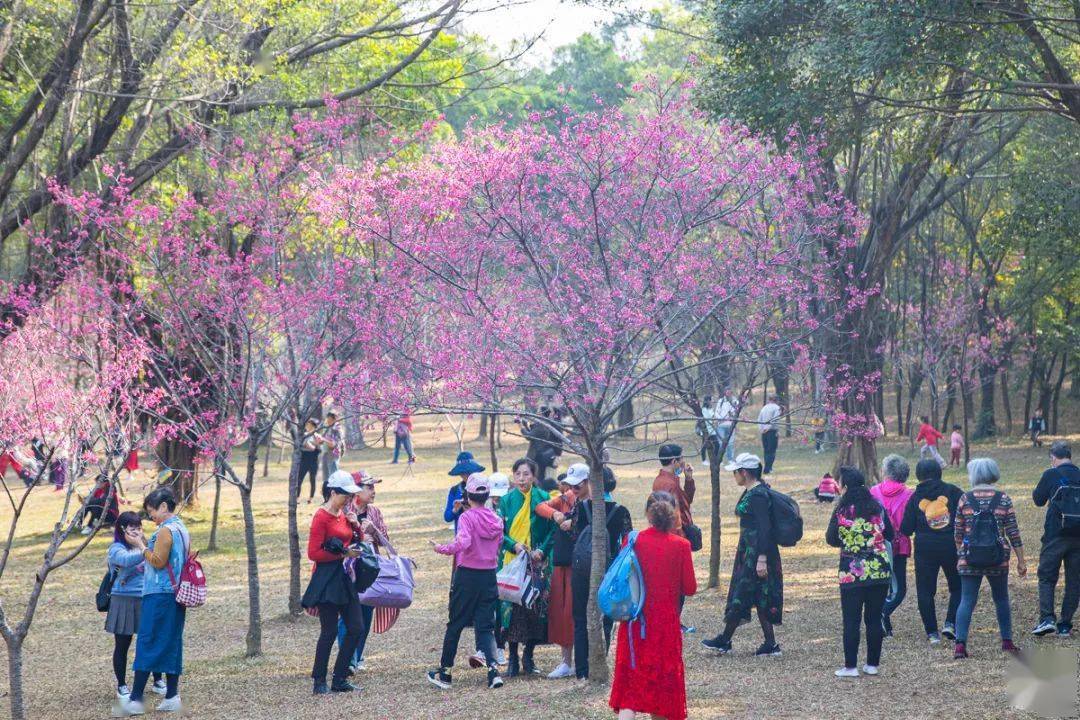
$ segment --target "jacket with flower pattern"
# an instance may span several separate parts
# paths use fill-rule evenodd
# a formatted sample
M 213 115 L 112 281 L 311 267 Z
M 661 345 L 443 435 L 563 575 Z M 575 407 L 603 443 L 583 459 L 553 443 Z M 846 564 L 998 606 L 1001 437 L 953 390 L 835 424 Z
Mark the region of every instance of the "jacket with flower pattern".
M 894 535 L 893 528 L 887 513 L 882 509 L 868 519 L 856 515 L 852 505 L 839 505 L 833 515 L 826 533 L 826 540 L 829 545 L 840 548 L 839 569 L 838 575 L 841 589 L 885 584 L 891 583 L 891 559 L 887 542 L 891 542 Z

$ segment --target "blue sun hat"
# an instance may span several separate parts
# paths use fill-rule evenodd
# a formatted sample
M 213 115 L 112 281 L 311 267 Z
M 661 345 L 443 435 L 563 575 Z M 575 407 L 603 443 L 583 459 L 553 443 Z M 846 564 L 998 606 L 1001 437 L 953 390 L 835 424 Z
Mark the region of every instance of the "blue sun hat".
M 454 477 L 467 476 L 476 473 L 480 473 L 485 470 L 484 466 L 477 463 L 474 458 L 473 454 L 467 451 L 464 451 L 459 453 L 456 459 L 456 463 L 447 474 Z

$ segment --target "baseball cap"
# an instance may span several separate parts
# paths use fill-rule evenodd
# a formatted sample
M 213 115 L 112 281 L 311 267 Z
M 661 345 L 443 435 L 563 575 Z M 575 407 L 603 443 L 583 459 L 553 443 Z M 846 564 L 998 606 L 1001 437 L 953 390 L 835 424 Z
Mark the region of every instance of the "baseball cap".
M 590 473 L 590 469 L 588 465 L 584 463 L 574 463 L 568 469 L 565 478 L 561 481 L 575 487 L 580 485 L 588 479 Z
M 331 474 L 327 482 L 327 488 L 333 490 L 335 489 L 345 493 L 352 494 L 359 492 L 361 488 L 354 482 L 353 475 L 344 470 L 338 470 Z
M 472 494 L 478 494 L 489 493 L 491 488 L 491 484 L 488 476 L 478 473 L 473 473 L 468 477 L 466 485 L 466 492 Z
M 490 493 L 491 497 L 503 497 L 510 491 L 510 486 L 509 477 L 505 474 L 500 472 L 496 472 L 489 475 Z
M 755 469 L 761 466 L 761 461 L 759 457 L 750 453 L 742 453 L 735 457 L 733 462 L 725 466 L 726 471 L 733 471 L 741 469 Z
M 371 475 L 362 469 L 351 474 L 353 481 L 359 486 L 369 485 L 370 486 L 382 482 L 382 480 Z

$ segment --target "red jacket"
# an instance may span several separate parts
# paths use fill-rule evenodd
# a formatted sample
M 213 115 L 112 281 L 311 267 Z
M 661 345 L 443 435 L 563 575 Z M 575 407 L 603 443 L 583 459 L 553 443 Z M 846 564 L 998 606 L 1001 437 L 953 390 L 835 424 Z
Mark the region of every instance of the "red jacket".
M 693 524 L 691 507 L 696 491 L 694 480 L 690 477 L 684 477 L 684 483 L 680 485 L 679 478 L 667 469 L 661 469 L 653 484 L 652 492 L 664 491 L 672 494 L 676 499 L 679 511 L 676 515 L 676 523 L 672 533 L 685 537 L 683 526 Z
M 918 443 L 921 440 L 925 440 L 926 444 L 936 446 L 938 441 L 943 438 L 943 434 L 938 431 L 931 425 L 927 423 L 923 423 L 920 427 L 914 442 Z

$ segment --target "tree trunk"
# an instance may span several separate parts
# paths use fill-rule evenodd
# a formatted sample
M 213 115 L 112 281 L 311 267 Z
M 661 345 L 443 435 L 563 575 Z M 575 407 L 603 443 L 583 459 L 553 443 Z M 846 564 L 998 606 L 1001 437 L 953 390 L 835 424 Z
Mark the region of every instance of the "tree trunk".
M 995 395 L 995 387 L 997 367 L 986 363 L 981 363 L 978 368 L 980 387 L 980 407 L 976 422 L 973 439 L 978 440 L 996 435 L 996 426 L 994 409 Z
M 634 422 L 634 411 L 632 399 L 628 399 L 620 406 L 617 420 L 619 428 L 615 434 L 619 437 L 625 437 L 630 438 L 634 437 L 634 429 L 632 426 Z
M 607 521 L 603 487 L 603 464 L 600 455 L 602 450 L 594 444 L 594 456 L 589 458 L 590 470 L 589 485 L 593 500 L 592 524 L 590 530 L 592 534 L 592 551 L 587 622 L 589 645 L 589 681 L 594 685 L 605 686 L 609 684 L 610 674 L 607 661 L 607 644 L 605 639 L 601 612 L 598 605 L 596 589 L 600 586 L 607 569 L 608 551 Z
M 962 370 L 963 364 L 961 362 L 961 373 L 959 377 L 960 389 L 962 401 L 962 412 L 963 418 L 962 422 L 964 439 L 970 437 L 968 425 L 970 413 L 970 407 L 971 399 L 967 389 Z M 965 465 L 970 461 L 970 443 L 965 441 L 964 445 Z
M 288 512 L 289 567 L 288 609 L 291 616 L 296 617 L 302 614 L 301 599 L 301 550 L 298 526 L 298 500 L 300 489 L 299 471 L 302 445 L 302 431 L 298 427 L 293 432 L 293 449 L 290 466 L 289 479 Z
M 207 551 L 213 552 L 218 550 L 217 539 L 219 520 L 221 493 L 222 488 L 220 463 L 215 460 L 215 496 L 212 514 L 212 518 L 209 538 L 207 547 Z
M 1059 371 L 1058 377 L 1054 387 L 1052 398 L 1052 406 L 1050 430 L 1051 434 L 1059 435 L 1059 401 L 1066 374 L 1068 362 L 1068 354 L 1063 352 L 1062 357 L 1062 362 Z
M 489 417 L 487 413 L 482 413 L 480 417 L 480 424 L 477 437 L 477 440 L 484 440 L 488 435 Z
M 496 449 L 496 416 L 492 415 L 488 424 L 488 440 L 491 462 L 491 472 L 498 472 L 498 459 Z
M 711 495 L 710 500 L 710 508 L 711 526 L 708 589 L 719 588 L 720 580 L 721 526 L 720 501 L 720 485 L 721 481 L 720 468 L 724 447 L 718 453 L 716 447 L 711 441 L 706 443 L 709 462 Z
M 263 466 L 261 477 L 264 478 L 268 477 L 269 471 L 270 456 L 272 444 L 272 432 L 268 432 L 265 443 L 265 448 Z
M 1023 422 L 1026 430 L 1028 421 L 1032 415 L 1032 400 L 1035 380 L 1038 370 L 1038 363 L 1036 355 L 1032 352 L 1030 363 L 1027 383 L 1026 387 Z
M 13 633 L 10 637 L 5 633 L 5 638 L 7 649 L 9 673 L 9 689 L 11 714 L 12 720 L 26 720 L 25 704 L 22 673 L 23 663 L 23 642 L 25 638 Z
M 896 409 L 898 436 L 902 438 L 905 434 L 903 406 L 903 384 L 899 369 L 895 369 L 896 375 L 894 383 L 894 397 Z
M 247 557 L 249 613 L 248 628 L 246 639 L 246 657 L 255 657 L 262 654 L 260 587 L 255 528 L 251 496 L 255 475 L 258 456 L 259 432 L 253 428 L 249 433 L 248 451 L 244 483 L 240 487 L 244 525 L 244 534 Z
M 1008 371 L 1003 369 L 1000 374 L 1001 382 L 1001 389 L 1004 413 L 1005 415 L 1005 426 L 1002 433 L 1007 437 L 1011 434 L 1013 421 L 1009 385 Z

